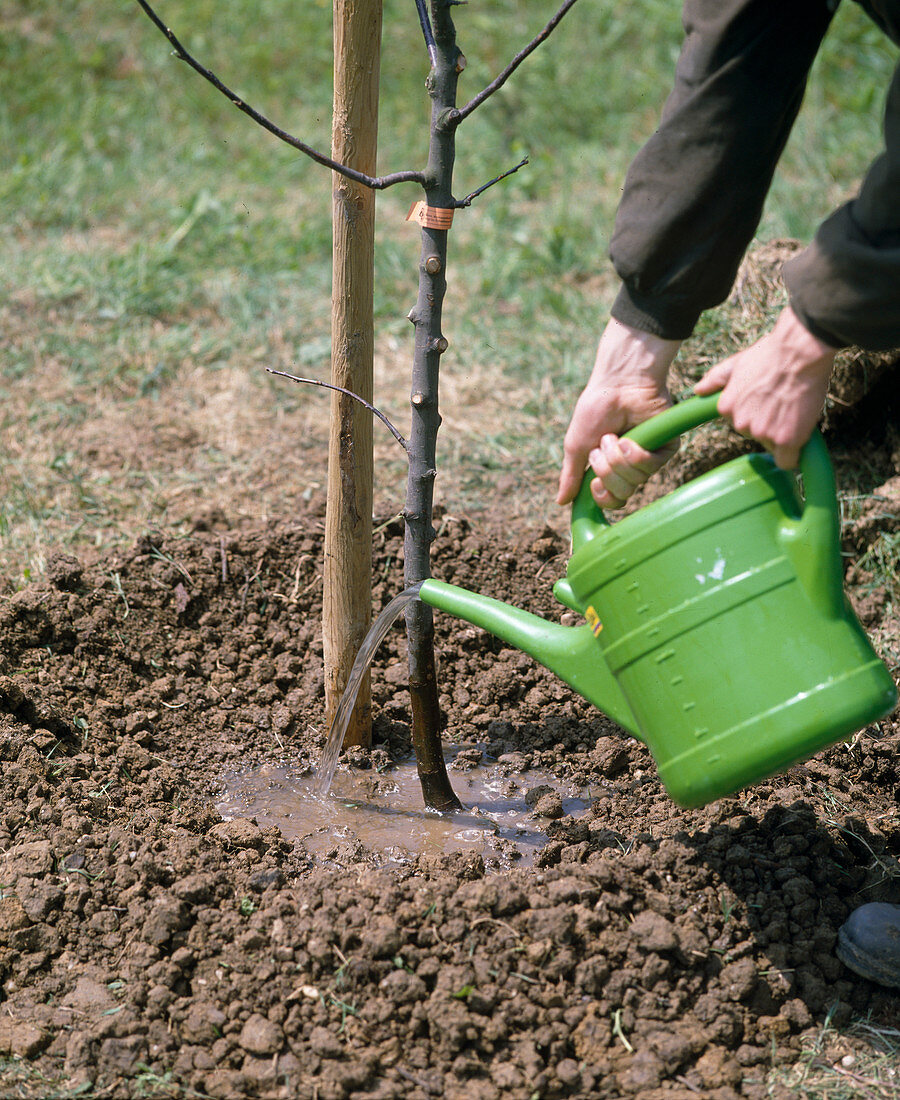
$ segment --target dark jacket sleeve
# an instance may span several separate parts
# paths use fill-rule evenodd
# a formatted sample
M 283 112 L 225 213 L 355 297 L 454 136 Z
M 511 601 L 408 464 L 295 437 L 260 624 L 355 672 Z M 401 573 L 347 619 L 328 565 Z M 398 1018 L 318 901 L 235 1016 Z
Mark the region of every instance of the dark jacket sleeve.
M 900 346 L 900 69 L 898 65 L 889 91 L 885 119 L 885 152 L 872 164 L 856 199 L 841 207 L 821 225 L 812 244 L 785 266 L 784 276 L 794 311 L 813 334 L 836 347 L 852 343 L 868 350 L 884 350 Z
M 611 244 L 611 257 L 623 284 L 611 313 L 620 321 L 667 338 L 680 339 L 689 336 L 701 312 L 727 298 L 743 253 L 756 230 L 772 175 L 801 103 L 809 69 L 833 14 L 829 0 L 685 0 L 683 16 L 686 37 L 676 70 L 675 86 L 665 105 L 660 127 L 632 163 L 628 173 Z

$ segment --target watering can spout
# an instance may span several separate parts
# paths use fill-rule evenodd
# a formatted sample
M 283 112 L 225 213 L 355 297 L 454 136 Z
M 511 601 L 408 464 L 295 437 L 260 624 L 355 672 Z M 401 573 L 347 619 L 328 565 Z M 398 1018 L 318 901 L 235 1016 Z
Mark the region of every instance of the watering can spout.
M 569 627 L 556 624 L 502 602 L 438 580 L 428 579 L 421 586 L 419 597 L 423 602 L 482 628 L 529 655 L 569 684 L 576 691 L 633 735 L 639 737 L 637 721 L 622 691 L 606 664 L 591 625 Z

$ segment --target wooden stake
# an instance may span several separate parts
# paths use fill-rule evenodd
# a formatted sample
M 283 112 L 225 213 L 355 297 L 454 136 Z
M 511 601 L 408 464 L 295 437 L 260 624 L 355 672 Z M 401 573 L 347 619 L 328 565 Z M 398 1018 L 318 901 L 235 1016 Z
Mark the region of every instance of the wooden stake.
M 323 623 L 326 717 L 329 724 L 340 700 L 354 658 L 371 620 L 373 467 L 372 448 L 372 414 L 349 396 L 336 392 L 332 395 L 325 542 Z M 373 319 L 374 191 L 335 172 L 333 198 L 332 382 L 372 403 Z M 332 146 L 333 159 L 369 175 L 375 174 L 382 9 L 381 0 L 334 0 L 334 104 Z M 371 745 L 371 696 L 366 676 L 343 745 Z

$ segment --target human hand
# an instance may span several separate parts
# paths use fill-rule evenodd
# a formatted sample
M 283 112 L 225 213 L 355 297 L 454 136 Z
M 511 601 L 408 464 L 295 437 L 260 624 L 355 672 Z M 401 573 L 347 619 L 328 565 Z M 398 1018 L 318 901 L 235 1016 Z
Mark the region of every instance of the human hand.
M 630 440 L 617 438 L 624 432 L 663 410 L 671 403 L 665 384 L 668 369 L 680 345 L 680 341 L 662 339 L 611 319 L 601 337 L 592 374 L 577 402 L 564 441 L 564 457 L 556 503 L 563 505 L 573 500 L 581 485 L 587 465 L 591 466 L 597 476 L 592 483 L 592 492 L 598 507 L 619 508 L 631 493 L 674 453 L 677 444 L 650 453 Z
M 800 450 L 809 438 L 821 415 L 837 350 L 812 336 L 789 306 L 783 310 L 771 332 L 746 349 L 712 367 L 695 386 L 696 394 L 707 395 L 722 390 L 718 403 L 718 412 L 731 422 L 738 432 L 756 440 L 771 452 L 778 466 L 787 469 L 797 467 Z

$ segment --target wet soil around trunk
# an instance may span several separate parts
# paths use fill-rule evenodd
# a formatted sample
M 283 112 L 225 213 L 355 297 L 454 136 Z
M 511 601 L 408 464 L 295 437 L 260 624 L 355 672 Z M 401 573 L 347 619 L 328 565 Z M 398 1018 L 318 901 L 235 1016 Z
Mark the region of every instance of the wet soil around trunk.
M 790 772 L 699 811 L 681 810 L 666 797 L 646 749 L 528 658 L 466 623 L 436 617 L 446 740 L 478 745 L 468 759 L 495 758 L 527 784 L 529 771 L 554 773 L 590 789 L 590 808 L 574 816 L 544 806 L 547 842 L 528 870 L 458 853 L 385 868 L 361 838 L 341 838 L 324 858 L 251 819 L 222 820 L 215 808 L 225 772 L 262 763 L 313 768 L 324 739 L 320 615 L 323 523 L 313 505 L 293 523 L 259 527 L 207 516 L 189 538 L 142 538 L 126 553 L 88 563 L 57 554 L 45 578 L 0 600 L 0 1095 L 85 1095 L 507 1100 L 565 1097 L 757 1097 L 793 1094 L 776 1083 L 829 1022 L 836 1030 L 861 1017 L 890 1028 L 899 1026 L 898 996 L 854 976 L 834 956 L 837 929 L 857 903 L 900 899 L 899 724 L 896 714 Z M 568 554 L 563 534 L 444 515 L 434 550 L 434 575 L 565 622 L 571 619 L 550 594 Z M 886 428 L 853 453 L 834 440 L 842 491 L 859 502 L 845 528 L 848 591 L 887 664 L 898 664 L 896 606 L 864 556 L 879 538 L 900 528 L 900 439 Z M 403 632 L 397 629 L 379 651 L 373 675 L 375 747 L 353 755 L 356 768 L 377 778 L 410 753 Z M 402 588 L 402 531 L 390 521 L 376 536 L 376 609 Z M 736 444 L 710 430 L 664 474 L 669 482 L 693 475 Z

